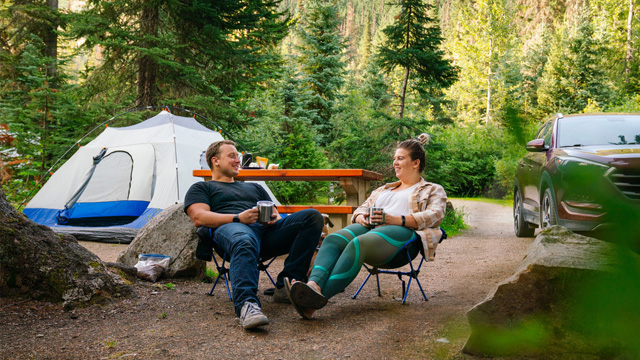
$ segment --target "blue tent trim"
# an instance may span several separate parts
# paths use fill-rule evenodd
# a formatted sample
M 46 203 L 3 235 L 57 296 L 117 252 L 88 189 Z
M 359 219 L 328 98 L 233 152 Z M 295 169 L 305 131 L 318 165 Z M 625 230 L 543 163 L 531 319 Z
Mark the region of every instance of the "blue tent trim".
M 90 218 L 94 219 L 123 218 L 140 217 L 149 205 L 149 201 L 129 201 L 115 201 L 88 203 L 76 203 L 71 208 L 61 210 L 57 216 L 58 223 L 64 225 L 74 223 L 78 223 Z
M 130 243 L 133 239 L 138 231 L 143 227 L 154 217 L 160 213 L 164 209 L 152 208 L 148 208 L 137 218 L 133 221 L 126 224 L 114 226 L 83 227 L 64 225 L 59 225 L 56 217 L 61 210 L 57 209 L 33 208 L 27 208 L 22 211 L 28 218 L 37 223 L 43 225 L 53 228 L 58 232 L 72 234 L 79 240 L 97 241 L 123 243 Z

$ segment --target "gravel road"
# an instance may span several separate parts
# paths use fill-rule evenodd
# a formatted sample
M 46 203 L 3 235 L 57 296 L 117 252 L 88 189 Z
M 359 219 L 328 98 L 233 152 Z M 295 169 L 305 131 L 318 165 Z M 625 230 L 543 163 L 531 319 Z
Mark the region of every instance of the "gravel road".
M 268 296 L 263 296 L 263 310 L 272 323 L 263 330 L 245 333 L 235 322 L 233 310 L 222 287 L 212 297 L 205 295 L 211 285 L 191 280 L 172 280 L 173 290 L 166 279 L 155 284 L 140 282 L 135 285 L 136 297 L 101 306 L 93 306 L 66 312 L 58 305 L 29 301 L 0 298 L 0 359 L 44 358 L 145 359 L 232 359 L 241 358 L 294 359 L 473 359 L 460 352 L 470 332 L 465 315 L 471 307 L 484 299 L 497 284 L 511 275 L 524 256 L 534 238 L 520 239 L 513 236 L 511 208 L 477 201 L 452 200 L 454 207 L 463 209 L 471 229 L 446 240 L 438 247 L 436 261 L 424 264 L 420 279 L 430 301 L 423 301 L 418 288 L 412 285 L 407 304 L 400 304 L 401 286 L 396 276 L 381 276 L 382 297 L 377 297 L 374 281 L 370 281 L 357 299 L 350 299 L 365 276 L 364 270 L 343 294 L 333 297 L 327 306 L 316 313 L 313 321 L 302 320 L 290 306 L 274 303 Z M 106 261 L 113 261 L 126 245 L 81 243 Z M 272 266 L 275 274 L 282 266 L 283 259 L 278 259 Z M 261 275 L 261 288 L 268 288 L 268 279 Z

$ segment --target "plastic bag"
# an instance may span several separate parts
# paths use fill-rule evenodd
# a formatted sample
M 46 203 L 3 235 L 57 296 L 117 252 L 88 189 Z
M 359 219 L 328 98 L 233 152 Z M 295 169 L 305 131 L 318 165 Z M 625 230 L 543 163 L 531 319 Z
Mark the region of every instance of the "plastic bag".
M 138 269 L 137 273 L 137 277 L 146 280 L 153 282 L 156 282 L 158 278 L 162 275 L 169 264 L 170 260 L 170 256 L 157 254 L 140 254 L 138 257 L 138 262 L 134 266 Z

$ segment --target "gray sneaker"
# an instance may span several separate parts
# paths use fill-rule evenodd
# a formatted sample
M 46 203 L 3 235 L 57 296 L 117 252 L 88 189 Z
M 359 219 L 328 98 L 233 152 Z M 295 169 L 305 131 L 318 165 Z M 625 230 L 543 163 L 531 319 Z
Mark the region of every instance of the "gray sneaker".
M 279 303 L 289 304 L 291 303 L 289 297 L 285 288 L 284 287 L 282 288 L 276 288 L 273 295 L 273 301 Z
M 250 329 L 269 324 L 269 320 L 261 311 L 260 307 L 255 303 L 248 301 L 244 303 L 244 304 L 241 310 L 240 318 L 238 320 L 241 326 L 245 329 Z

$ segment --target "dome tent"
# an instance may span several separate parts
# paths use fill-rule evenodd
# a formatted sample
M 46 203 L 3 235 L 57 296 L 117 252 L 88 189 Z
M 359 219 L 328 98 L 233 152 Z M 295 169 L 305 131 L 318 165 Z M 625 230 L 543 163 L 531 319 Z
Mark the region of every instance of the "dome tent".
M 48 226 L 58 233 L 70 234 L 81 240 L 128 243 L 149 220 L 169 206 L 183 201 L 187 191 L 192 184 L 200 180 L 192 175 L 193 169 L 207 169 L 204 153 L 210 143 L 224 139 L 220 133 L 209 129 L 197 122 L 194 118 L 178 116 L 164 110 L 155 116 L 140 123 L 126 127 L 108 127 L 92 141 L 78 150 L 66 163 L 57 170 L 23 210 L 24 214 L 36 223 Z

